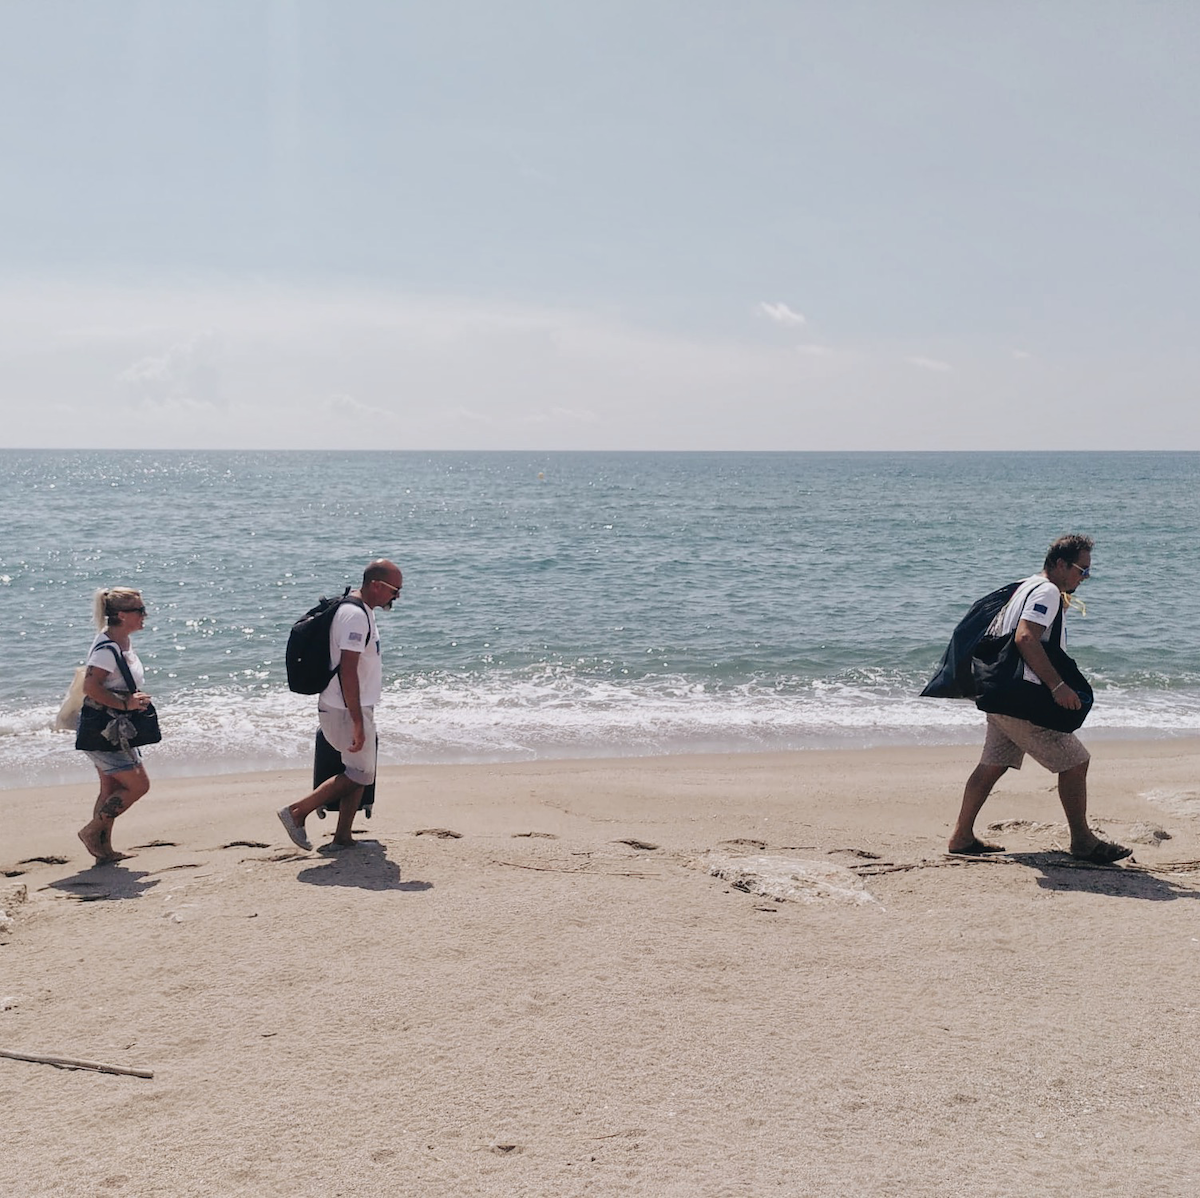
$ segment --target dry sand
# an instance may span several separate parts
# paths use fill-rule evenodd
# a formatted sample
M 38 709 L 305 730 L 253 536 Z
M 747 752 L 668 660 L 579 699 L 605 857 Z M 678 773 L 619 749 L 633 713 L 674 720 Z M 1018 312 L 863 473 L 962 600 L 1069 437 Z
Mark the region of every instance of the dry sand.
M 118 847 L 147 846 L 124 865 L 91 869 L 74 834 L 91 809 L 91 786 L 1 792 L 0 1050 L 68 1056 L 153 1070 L 152 1080 L 0 1059 L 3 1198 L 44 1196 L 575 1195 L 1128 1195 L 1195 1196 L 1200 1179 L 1200 742 L 1094 743 L 1091 813 L 1104 835 L 1137 842 L 1134 864 L 1099 869 L 1070 863 L 1052 778 L 1032 764 L 1003 780 L 980 822 L 1022 821 L 996 834 L 1011 851 L 1004 859 L 949 859 L 941 851 L 976 749 L 914 749 L 385 770 L 373 820 L 358 819 L 361 846 L 337 856 L 295 851 L 273 812 L 306 789 L 301 773 L 163 781 L 116 826 Z M 315 842 L 332 835 L 333 821 L 311 821 Z

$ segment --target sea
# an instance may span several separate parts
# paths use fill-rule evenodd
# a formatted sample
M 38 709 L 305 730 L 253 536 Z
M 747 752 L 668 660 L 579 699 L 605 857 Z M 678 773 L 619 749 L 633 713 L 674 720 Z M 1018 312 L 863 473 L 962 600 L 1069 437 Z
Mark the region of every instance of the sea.
M 404 571 L 404 592 L 392 611 L 379 613 L 386 689 L 377 712 L 382 763 L 479 763 L 593 757 L 962 743 L 981 739 L 982 717 L 969 702 L 919 698 L 956 623 L 978 596 L 1040 569 L 1049 542 L 1066 531 L 1094 536 L 1093 575 L 1079 590 L 1087 611 L 1068 613 L 1069 646 L 1097 691 L 1084 737 L 1167 738 L 1200 734 L 1200 556 L 1200 453 L 897 453 L 145 452 L 0 450 L 0 787 L 90 780 L 94 771 L 52 719 L 92 639 L 91 596 L 99 585 L 140 588 L 150 613 L 136 641 L 165 738 L 145 753 L 152 777 L 308 767 L 316 728 L 315 699 L 288 692 L 283 657 L 290 625 L 320 598 L 357 584 L 368 560 L 390 556 Z

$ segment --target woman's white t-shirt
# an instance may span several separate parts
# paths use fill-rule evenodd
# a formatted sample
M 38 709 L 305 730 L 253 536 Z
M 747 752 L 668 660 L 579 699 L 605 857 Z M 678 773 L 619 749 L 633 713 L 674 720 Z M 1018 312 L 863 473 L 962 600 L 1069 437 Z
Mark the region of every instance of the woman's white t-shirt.
M 121 652 L 120 647 L 105 634 L 101 633 L 96 637 L 85 663 L 89 667 L 95 667 L 109 671 L 103 682 L 104 687 L 113 693 L 128 694 L 128 687 L 113 654 Z M 141 690 L 144 683 L 144 669 L 133 647 L 123 652 L 123 656 L 133 678 L 136 689 Z

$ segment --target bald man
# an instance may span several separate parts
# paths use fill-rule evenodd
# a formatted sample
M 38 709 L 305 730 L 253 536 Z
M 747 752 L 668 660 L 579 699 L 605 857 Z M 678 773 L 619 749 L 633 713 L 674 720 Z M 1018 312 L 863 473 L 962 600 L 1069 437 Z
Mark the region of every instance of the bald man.
M 338 803 L 339 811 L 334 846 L 353 847 L 352 825 L 365 787 L 374 781 L 376 769 L 376 736 L 373 710 L 381 695 L 382 677 L 380 646 L 373 608 L 390 610 L 402 587 L 402 573 L 392 560 L 380 559 L 367 565 L 360 588 L 349 593 L 338 607 L 330 629 L 330 668 L 337 671 L 319 698 L 318 710 L 321 730 L 325 738 L 342 756 L 343 772 L 325 780 L 304 799 L 280 809 L 277 814 L 292 842 L 306 850 L 313 848 L 303 828 L 308 815 L 327 804 Z

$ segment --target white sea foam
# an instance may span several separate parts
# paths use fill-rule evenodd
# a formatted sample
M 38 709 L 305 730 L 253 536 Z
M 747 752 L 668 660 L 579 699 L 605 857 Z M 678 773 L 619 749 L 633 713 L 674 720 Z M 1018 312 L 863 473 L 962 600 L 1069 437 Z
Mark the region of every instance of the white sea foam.
M 557 672 L 542 676 L 428 679 L 387 692 L 376 713 L 384 764 L 503 761 L 596 756 L 634 756 L 684 752 L 776 750 L 970 742 L 980 736 L 983 718 L 970 703 L 924 700 L 905 693 L 883 693 L 862 687 L 825 684 L 788 689 L 749 685 L 719 692 L 676 678 L 624 686 L 605 680 L 570 679 Z M 316 724 L 315 699 L 281 691 L 194 690 L 160 706 L 164 742 L 146 751 L 154 773 L 164 776 L 308 767 Z M 73 747 L 71 735 L 50 731 L 56 707 L 41 705 L 0 721 L 0 766 L 6 787 L 91 778 L 91 766 Z M 1086 729 L 1103 734 L 1176 735 L 1200 733 L 1200 707 L 1160 696 L 1123 694 L 1111 705 L 1104 694 Z

